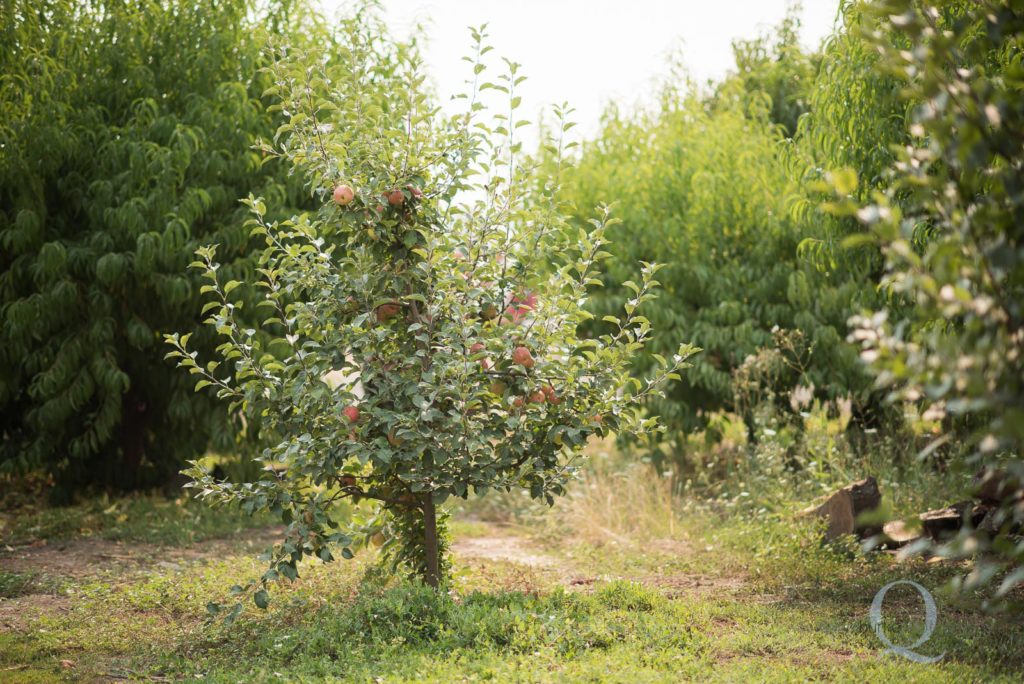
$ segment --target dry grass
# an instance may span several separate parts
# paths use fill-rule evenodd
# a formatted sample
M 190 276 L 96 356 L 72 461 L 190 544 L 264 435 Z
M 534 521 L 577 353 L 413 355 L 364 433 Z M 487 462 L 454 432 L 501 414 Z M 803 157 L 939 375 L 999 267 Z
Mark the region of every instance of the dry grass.
M 560 526 L 572 531 L 572 536 L 580 541 L 591 543 L 617 541 L 621 543 L 673 538 L 678 531 L 677 520 L 680 514 L 679 500 L 674 494 L 675 489 L 674 478 L 660 476 L 648 465 L 641 463 L 613 467 L 608 459 L 595 458 L 580 482 L 571 487 L 568 495 L 556 503 L 555 518 Z

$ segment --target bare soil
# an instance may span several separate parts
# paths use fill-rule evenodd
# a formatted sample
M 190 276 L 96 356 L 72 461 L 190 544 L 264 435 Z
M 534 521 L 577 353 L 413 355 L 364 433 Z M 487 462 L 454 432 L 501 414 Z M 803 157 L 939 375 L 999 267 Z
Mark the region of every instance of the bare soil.
M 71 600 L 68 596 L 45 593 L 33 593 L 5 599 L 0 598 L 0 631 L 23 631 L 29 623 L 42 616 L 55 614 L 66 611 L 70 608 Z
M 0 631 L 21 630 L 38 618 L 68 610 L 73 599 L 60 591 L 61 579 L 79 580 L 93 576 L 115 575 L 124 579 L 153 567 L 175 569 L 233 553 L 255 553 L 280 538 L 283 528 L 275 526 L 244 531 L 233 538 L 208 540 L 188 547 L 166 547 L 153 544 L 114 541 L 89 537 L 49 543 L 44 541 L 23 546 L 0 548 L 0 571 L 41 576 L 48 581 L 31 584 L 27 592 L 11 597 L 0 597 Z
M 559 565 L 558 561 L 553 557 L 531 548 L 529 542 L 522 537 L 514 536 L 487 536 L 481 537 L 458 539 L 452 544 L 451 549 L 456 556 L 464 557 L 470 559 L 474 558 L 492 561 L 504 561 L 542 569 L 553 568 Z
M 584 589 L 596 583 L 599 577 L 579 572 L 565 559 L 556 557 L 537 549 L 529 539 L 522 536 L 501 534 L 496 530 L 497 534 L 493 535 L 456 539 L 451 546 L 454 555 L 470 562 L 474 559 L 514 563 L 532 570 L 558 574 L 557 583 L 570 588 Z M 658 589 L 670 597 L 711 595 L 734 596 L 744 592 L 747 588 L 745 580 L 742 576 L 721 576 L 667 573 L 615 577 L 638 582 Z M 642 545 L 647 550 L 679 556 L 688 556 L 695 551 L 686 541 L 671 539 L 654 539 Z
M 54 578 L 66 577 L 76 579 L 113 572 L 122 573 L 126 571 L 139 570 L 156 565 L 164 567 L 202 561 L 228 554 L 263 548 L 281 537 L 283 527 L 274 526 L 247 530 L 232 538 L 207 540 L 188 547 L 168 547 L 146 543 L 113 541 L 100 538 L 89 537 L 57 542 L 38 542 L 24 546 L 0 548 L 0 571 L 39 574 Z

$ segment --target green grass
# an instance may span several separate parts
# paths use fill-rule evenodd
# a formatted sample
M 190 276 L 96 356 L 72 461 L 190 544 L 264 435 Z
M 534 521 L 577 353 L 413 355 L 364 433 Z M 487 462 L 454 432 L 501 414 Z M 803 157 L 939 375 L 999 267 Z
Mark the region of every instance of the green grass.
M 166 499 L 161 497 L 141 495 L 113 500 L 102 498 L 74 506 L 23 511 L 0 518 L 0 544 L 17 545 L 39 540 L 56 541 L 79 537 L 95 537 L 117 541 L 128 541 L 180 546 L 210 538 L 227 536 L 245 528 L 264 526 L 272 522 L 269 518 L 261 517 L 254 518 L 235 510 L 215 510 L 191 498 Z
M 918 560 L 898 563 L 888 554 L 864 552 L 854 541 L 825 545 L 815 523 L 792 515 L 805 500 L 853 476 L 834 464 L 818 478 L 800 482 L 763 452 L 763 460 L 735 464 L 729 485 L 678 487 L 688 494 L 673 497 L 671 480 L 598 457 L 588 477 L 550 511 L 507 496 L 459 510 L 450 528 L 457 539 L 486 537 L 492 550 L 507 543 L 544 562 L 532 568 L 503 558 L 458 557 L 449 589 L 441 594 L 379 573 L 373 550 L 363 550 L 354 561 L 304 564 L 299 581 L 275 587 L 267 612 L 249 606 L 232 626 L 207 620 L 208 601 L 232 602 L 229 586 L 257 577 L 263 570 L 255 549 L 232 543 L 243 529 L 269 522 L 189 502 L 140 497 L 95 501 L 68 509 L 42 510 L 9 518 L 3 532 L 7 545 L 80 538 L 119 541 L 117 554 L 132 555 L 133 564 L 109 564 L 69 577 L 43 567 L 0 571 L 0 681 L 27 682 L 132 679 L 270 682 L 575 681 L 643 682 L 852 681 L 893 682 L 1017 681 L 1024 668 L 1024 619 L 1021 614 L 985 612 L 984 593 L 951 594 L 943 588 L 967 566 Z M 945 656 L 938 664 L 919 664 L 885 653 L 867 618 L 871 600 L 880 588 L 895 579 L 913 579 L 932 591 L 938 604 L 938 626 L 920 653 Z M 902 515 L 957 491 L 953 478 L 914 474 L 901 489 L 899 474 L 876 463 L 884 493 Z M 885 631 L 896 644 L 912 644 L 925 626 L 922 599 L 906 586 L 891 590 L 884 605 Z M 488 515 L 510 525 L 496 528 Z
M 30 669 L 8 672 L 12 681 L 43 681 L 47 677 L 117 676 L 187 678 L 202 676 L 205 681 L 422 681 L 684 681 L 798 681 L 839 678 L 854 681 L 1014 681 L 1024 663 L 1024 637 L 998 617 L 943 612 L 934 635 L 922 652 L 947 654 L 938 665 L 921 665 L 883 655 L 867 620 L 865 601 L 829 592 L 780 597 L 754 593 L 740 598 L 702 595 L 670 597 L 656 589 L 621 580 L 599 581 L 587 593 L 564 590 L 506 591 L 498 584 L 489 590 L 439 595 L 419 585 L 400 583 L 386 586 L 358 580 L 365 563 L 310 568 L 301 583 L 278 593 L 268 613 L 249 611 L 234 626 L 202 623 L 202 603 L 236 575 L 254 568 L 241 559 L 182 573 L 156 572 L 126 587 L 99 582 L 79 586 L 68 614 L 38 619 L 30 630 L 0 636 L 0 668 L 29 663 Z M 889 633 L 897 643 L 908 643 L 921 625 L 913 598 L 894 591 L 885 612 L 894 621 Z M 73 661 L 73 669 L 60 668 L 60 659 Z
M 868 621 L 867 608 L 874 593 L 890 579 L 909 577 L 936 588 L 956 569 L 917 563 L 899 566 L 880 556 L 865 556 L 800 540 L 814 532 L 786 525 L 753 539 L 739 531 L 750 527 L 727 521 L 682 527 L 677 547 L 597 545 L 566 539 L 547 548 L 565 567 L 538 572 L 495 560 L 460 565 L 449 593 L 437 594 L 417 584 L 383 580 L 372 569 L 373 552 L 365 552 L 352 562 L 307 565 L 299 582 L 276 588 L 269 611 L 248 610 L 231 626 L 205 620 L 205 603 L 226 598 L 229 585 L 259 573 L 260 563 L 247 554 L 197 560 L 177 567 L 150 566 L 131 575 L 101 574 L 32 588 L 33 576 L 0 575 L 5 595 L 26 598 L 26 592 L 49 593 L 61 601 L 61 610 L 43 611 L 0 633 L 0 680 L 18 682 L 113 678 L 202 678 L 211 682 L 264 681 L 620 681 L 624 682 L 731 681 L 1015 681 L 1024 667 L 1024 631 L 1019 618 L 984 614 L 972 597 L 950 598 L 938 592 L 939 624 L 921 653 L 947 653 L 938 665 L 921 665 L 885 654 Z M 885 603 L 886 629 L 895 643 L 911 643 L 922 628 L 923 611 L 916 593 L 893 589 Z M 789 533 L 798 537 L 767 551 L 749 548 L 749 543 Z M 460 536 L 494 533 L 487 525 L 462 522 L 455 526 Z M 568 576 L 589 577 L 588 583 L 566 586 Z M 696 577 L 705 582 L 703 589 L 683 581 Z

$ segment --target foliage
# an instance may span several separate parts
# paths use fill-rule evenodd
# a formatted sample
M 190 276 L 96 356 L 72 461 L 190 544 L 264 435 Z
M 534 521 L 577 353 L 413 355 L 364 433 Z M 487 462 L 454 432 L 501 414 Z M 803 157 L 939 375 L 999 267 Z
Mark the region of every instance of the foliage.
M 816 78 L 809 92 L 809 112 L 799 122 L 795 144 L 786 147 L 785 161 L 791 176 L 799 181 L 802 191 L 790 198 L 789 215 L 807 228 L 797 250 L 800 259 L 835 281 L 844 282 L 845 311 L 848 315 L 866 308 L 900 305 L 875 287 L 883 270 L 883 259 L 876 245 L 844 245 L 843 240 L 862 231 L 855 218 L 828 211 L 831 188 L 841 185 L 843 194 L 866 202 L 873 191 L 886 186 L 886 171 L 894 161 L 895 149 L 907 141 L 905 118 L 908 105 L 901 95 L 900 81 L 878 66 L 878 52 L 867 36 L 878 30 L 895 45 L 905 46 L 896 35 L 885 31 L 871 12 L 864 11 L 868 3 L 843 0 L 838 11 L 843 25 L 826 40 Z M 858 424 L 900 430 L 900 417 L 887 410 L 882 393 L 868 391 L 863 377 L 857 382 L 861 390 L 854 407 Z M 843 355 L 849 360 L 851 350 L 846 348 Z
M 576 329 L 591 317 L 582 306 L 604 260 L 608 211 L 601 212 L 589 232 L 569 229 L 553 197 L 559 178 L 540 191 L 530 181 L 533 167 L 519 163 L 517 131 L 529 122 L 516 119 L 522 77 L 513 61 L 495 81 L 486 81 L 484 35 L 474 30 L 473 85 L 463 114 L 443 116 L 427 93 L 416 48 L 387 43 L 375 22 L 367 21 L 347 35 L 346 51 L 373 56 L 356 64 L 325 64 L 319 53 L 279 50 L 269 72 L 287 120 L 265 152 L 282 157 L 306 179 L 320 209 L 279 221 L 268 221 L 263 199 L 249 198 L 252 233 L 265 241 L 258 271 L 267 306 L 266 341 L 238 320 L 240 281 L 222 279 L 214 245 L 196 251 L 212 298 L 202 309 L 222 339 L 217 359 L 207 363 L 188 347 L 189 335 L 168 335 L 173 357 L 235 410 L 256 418 L 273 443 L 260 458 L 272 472 L 256 483 L 218 482 L 198 466 L 191 471 L 199 495 L 215 503 L 239 503 L 246 511 L 271 510 L 288 525 L 286 539 L 271 553 L 271 567 L 252 588 L 257 606 L 266 607 L 268 581 L 295 577 L 302 557 L 351 557 L 355 534 L 331 518 L 332 505 L 344 499 L 378 502 L 381 512 L 368 526 L 368 534 L 384 528 L 386 555 L 435 587 L 444 576 L 445 538 L 440 504 L 449 498 L 519 487 L 550 503 L 563 492 L 590 435 L 654 429 L 655 419 L 642 417 L 637 404 L 677 373 L 693 350 L 684 344 L 643 382 L 629 376 L 629 359 L 647 343 L 652 329 L 638 308 L 653 298 L 657 266 L 645 263 L 620 316 L 605 316 L 606 334 L 584 339 Z M 507 109 L 485 121 L 481 94 L 494 89 L 508 97 Z M 377 101 L 375 84 L 383 68 L 401 81 Z
M 663 259 L 668 265 L 660 275 L 668 294 L 651 320 L 659 328 L 679 331 L 706 350 L 690 373 L 655 409 L 677 431 L 701 429 L 711 413 L 724 410 L 740 414 L 754 437 L 758 411 L 786 412 L 790 393 L 798 386 L 812 389 L 819 400 L 851 399 L 856 426 L 897 428 L 898 417 L 884 406 L 884 393 L 875 390 L 857 358 L 857 349 L 845 340 L 848 316 L 858 311 L 885 305 L 897 310 L 905 303 L 876 288 L 885 264 L 877 245 L 842 245 L 845 238 L 862 232 L 855 218 L 827 211 L 832 188 L 841 187 L 843 195 L 866 202 L 873 191 L 886 186 L 886 170 L 893 161 L 896 147 L 908 139 L 904 118 L 909 106 L 897 77 L 878 67 L 879 55 L 871 37 L 882 25 L 865 3 L 848 1 L 839 8 L 842 24 L 815 55 L 800 51 L 792 14 L 777 28 L 774 45 L 767 36 L 734 44 L 737 68 L 706 97 L 691 88 L 665 87 L 657 110 L 625 116 L 610 108 L 598 139 L 583 146 L 581 162 L 572 174 L 565 198 L 584 210 L 597 197 L 617 198 L 622 225 L 612 231 L 621 261 L 608 272 L 611 280 L 630 278 L 632 259 Z M 629 293 L 610 285 L 594 296 L 595 312 L 614 307 Z M 894 50 L 908 45 L 904 36 L 881 30 L 882 40 Z M 650 362 L 641 355 L 634 366 L 641 371 Z M 800 425 L 793 412 L 783 422 Z
M 796 5 L 791 7 L 787 15 L 776 28 L 774 37 L 764 34 L 749 40 L 735 40 L 732 47 L 736 70 L 716 85 L 709 102 L 712 107 L 718 107 L 720 99 L 728 101 L 727 107 L 739 106 L 755 117 L 767 115 L 768 119 L 780 127 L 783 134 L 791 139 L 796 133 L 799 119 L 809 110 L 811 89 L 818 71 L 819 53 L 806 53 L 800 46 L 799 37 L 800 23 Z
M 1024 185 L 1022 140 L 1024 136 L 1024 15 L 1016 2 L 911 2 L 907 0 L 886 0 L 870 10 L 913 47 L 900 50 L 882 35 L 872 37 L 880 53 L 880 67 L 903 84 L 905 99 L 915 104 L 909 130 L 913 142 L 900 152 L 885 193 L 874 193 L 873 202 L 858 209 L 849 199 L 837 199 L 835 211 L 857 214 L 886 256 L 883 286 L 914 304 L 904 315 L 886 308 L 855 318 L 853 337 L 863 348 L 862 355 L 893 399 L 916 406 L 925 418 L 942 421 L 943 433 L 929 449 L 970 434 L 967 449 L 976 461 L 1001 464 L 1017 490 L 1024 473 L 1024 251 Z M 943 551 L 952 555 L 992 550 L 1000 562 L 981 562 L 968 579 L 968 584 L 987 582 L 999 568 L 1018 567 L 1001 585 L 1004 592 L 1024 579 L 1024 544 L 1013 534 L 1024 521 L 1019 496 L 1007 496 L 980 531 L 967 528 Z
M 161 334 L 169 330 L 193 330 L 196 347 L 212 351 L 213 339 L 197 321 L 199 278 L 184 272 L 198 244 L 218 242 L 225 273 L 244 278 L 254 267 L 239 196 L 258 191 L 286 213 L 310 203 L 280 165 L 267 165 L 251 147 L 256 137 L 272 135 L 281 117 L 266 110 L 265 77 L 257 76 L 263 46 L 271 34 L 331 45 L 329 33 L 303 2 L 258 2 L 243 0 L 199 4 L 174 0 L 147 3 L 7 0 L 0 14 L 0 249 L 0 470 L 8 473 L 42 469 L 56 478 L 58 499 L 90 485 L 128 489 L 163 484 L 212 440 L 221 450 L 234 450 L 238 427 L 159 357 Z
M 787 199 L 803 191 L 787 170 L 786 146 L 778 127 L 765 112 L 755 113 L 721 99 L 710 113 L 696 92 L 675 95 L 669 90 L 658 111 L 641 112 L 628 118 L 610 109 L 599 138 L 583 145 L 579 165 L 570 170 L 563 198 L 577 208 L 577 221 L 599 196 L 615 199 L 621 223 L 610 232 L 618 259 L 609 268 L 605 287 L 594 292 L 593 309 L 599 316 L 616 309 L 631 293 L 613 284 L 636 276 L 635 260 L 666 260 L 659 277 L 667 293 L 649 315 L 654 326 L 681 335 L 704 349 L 680 384 L 651 406 L 675 432 L 702 427 L 708 414 L 721 409 L 738 410 L 734 373 L 760 349 L 773 346 L 777 329 L 800 331 L 804 343 L 805 368 L 780 379 L 779 394 L 784 395 L 798 383 L 815 386 L 824 398 L 864 391 L 867 385 L 857 363 L 855 351 L 843 342 L 846 319 L 864 286 L 835 271 L 823 272 L 797 256 L 797 245 L 816 228 L 791 217 Z M 637 356 L 634 368 L 641 373 L 651 367 L 651 356 Z M 665 353 L 662 340 L 653 340 L 651 352 Z M 753 426 L 753 416 L 744 411 L 744 418 Z

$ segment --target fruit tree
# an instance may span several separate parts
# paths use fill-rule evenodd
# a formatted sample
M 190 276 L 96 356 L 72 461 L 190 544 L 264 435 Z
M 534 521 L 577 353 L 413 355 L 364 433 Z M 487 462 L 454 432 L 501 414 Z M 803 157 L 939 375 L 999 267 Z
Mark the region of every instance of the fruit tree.
M 485 81 L 484 36 L 475 30 L 474 80 L 461 114 L 444 115 L 425 91 L 420 63 L 413 50 L 394 55 L 405 84 L 383 102 L 367 97 L 374 74 L 334 68 L 313 54 L 279 50 L 272 67 L 273 90 L 289 120 L 265 151 L 290 163 L 322 202 L 319 210 L 280 221 L 267 220 L 264 200 L 249 197 L 252 232 L 266 243 L 258 271 L 267 314 L 262 333 L 238 323 L 240 281 L 220 279 L 215 245 L 198 250 L 197 266 L 208 277 L 208 322 L 223 336 L 218 360 L 206 362 L 189 350 L 187 336 L 168 336 L 175 359 L 238 411 L 254 416 L 272 445 L 261 455 L 269 474 L 256 483 L 217 482 L 197 466 L 190 471 L 200 497 L 282 515 L 288 536 L 272 550 L 269 570 L 253 588 L 257 605 L 267 604 L 266 583 L 281 577 L 295 578 L 302 557 L 351 557 L 355 541 L 383 531 L 385 556 L 436 587 L 445 575 L 444 515 L 437 506 L 450 498 L 521 488 L 551 504 L 563 492 L 590 436 L 655 429 L 655 419 L 641 415 L 637 402 L 673 378 L 694 349 L 685 345 L 646 379 L 631 378 L 628 363 L 652 333 L 639 308 L 654 297 L 656 265 L 646 263 L 621 316 L 607 316 L 603 334 L 585 339 L 576 330 L 590 315 L 582 307 L 606 257 L 604 231 L 613 220 L 601 209 L 590 232 L 570 230 L 554 198 L 557 176 L 544 185 L 528 182 L 534 167 L 520 156 L 517 88 L 523 80 L 513 62 L 494 82 Z M 374 504 L 376 513 L 363 527 L 341 525 L 331 516 L 332 506 L 343 499 Z M 551 143 L 561 150 L 568 125 L 560 108 Z M 482 97 L 498 93 L 504 103 L 501 113 L 489 118 Z M 348 48 L 357 53 L 376 39 L 368 33 L 357 36 Z

